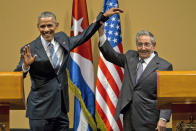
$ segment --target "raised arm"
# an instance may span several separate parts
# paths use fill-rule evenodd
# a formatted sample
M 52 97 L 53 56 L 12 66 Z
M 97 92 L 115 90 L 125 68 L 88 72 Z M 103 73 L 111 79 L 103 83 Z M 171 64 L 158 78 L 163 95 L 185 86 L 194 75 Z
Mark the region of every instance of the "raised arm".
M 95 22 L 94 22 L 90 25 L 79 35 L 72 37 L 70 37 L 70 50 L 71 50 L 77 46 L 80 45 L 85 42 L 92 37 L 99 28 L 103 22 L 107 21 L 109 17 L 115 14 L 118 14 L 123 12 L 124 11 L 118 8 L 112 8 L 104 13 L 101 12 L 97 17 Z
M 124 67 L 125 62 L 126 60 L 125 55 L 117 52 L 113 49 L 109 42 L 106 38 L 105 34 L 104 33 L 104 28 L 103 23 L 102 25 L 99 29 L 98 31 L 99 33 L 100 40 L 99 44 L 99 48 L 103 55 L 106 60 L 110 61 L 110 62 L 122 67 Z

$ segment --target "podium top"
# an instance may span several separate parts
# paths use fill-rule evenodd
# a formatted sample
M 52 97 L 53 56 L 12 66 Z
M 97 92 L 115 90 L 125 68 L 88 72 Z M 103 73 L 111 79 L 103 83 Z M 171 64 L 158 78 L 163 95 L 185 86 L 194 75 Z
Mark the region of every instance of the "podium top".
M 196 71 L 157 71 L 157 89 L 158 105 L 159 107 L 164 105 L 175 104 L 187 104 L 196 103 Z
M 23 73 L 21 72 L 0 72 L 0 104 L 8 104 L 10 107 L 10 109 L 25 109 L 24 89 L 23 86 Z
M 159 71 L 158 69 L 157 74 L 158 75 L 196 75 L 196 71 Z

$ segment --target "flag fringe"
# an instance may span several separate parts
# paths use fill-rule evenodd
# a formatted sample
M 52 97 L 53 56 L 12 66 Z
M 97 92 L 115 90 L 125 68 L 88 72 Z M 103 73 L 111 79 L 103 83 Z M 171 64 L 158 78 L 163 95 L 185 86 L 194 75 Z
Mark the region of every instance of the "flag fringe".
M 105 124 L 101 118 L 98 112 L 97 113 L 97 109 L 95 112 L 95 116 L 97 124 L 97 127 L 99 127 L 101 131 L 107 131 L 106 125 Z
M 97 129 L 96 124 L 92 116 L 87 109 L 83 100 L 81 94 L 80 90 L 74 85 L 70 78 L 69 71 L 68 69 L 67 71 L 68 79 L 68 83 L 69 87 L 72 87 L 70 88 L 74 95 L 75 96 L 76 96 L 80 103 L 82 111 L 83 111 L 85 116 L 86 116 L 86 120 L 87 119 L 89 124 L 91 127 L 93 131 L 97 131 Z

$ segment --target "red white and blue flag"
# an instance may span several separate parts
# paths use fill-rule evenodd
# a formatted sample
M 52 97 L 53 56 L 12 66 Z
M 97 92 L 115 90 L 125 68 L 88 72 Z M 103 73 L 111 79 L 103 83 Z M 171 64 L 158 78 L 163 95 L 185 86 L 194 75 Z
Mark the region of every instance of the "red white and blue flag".
M 89 131 L 93 129 L 96 129 L 96 125 L 94 121 L 95 115 L 95 105 L 94 84 L 94 77 L 93 64 L 93 60 L 91 46 L 91 42 L 89 39 L 88 41 L 71 51 L 70 56 L 69 70 L 70 74 L 70 78 L 73 83 L 77 88 L 75 91 L 75 93 L 80 95 L 76 95 L 74 103 L 74 131 Z M 86 0 L 73 0 L 72 17 L 72 25 L 71 36 L 75 36 L 80 34 L 89 24 L 87 11 Z
M 116 107 L 118 100 L 120 92 L 123 79 L 123 69 L 105 60 L 105 59 L 101 53 L 100 54 L 99 59 L 97 76 L 96 87 L 96 109 L 99 116 L 102 120 L 102 125 L 106 125 L 105 126 L 102 130 L 115 131 L 123 131 L 122 115 L 116 122 L 114 118 Z M 118 52 L 123 53 L 123 51 L 121 33 L 120 18 L 118 14 L 116 14 L 112 16 L 105 22 L 104 28 L 105 30 L 105 34 L 107 38 L 114 50 Z M 103 12 L 104 12 L 113 7 L 118 7 L 118 1 L 116 0 L 104 0 Z

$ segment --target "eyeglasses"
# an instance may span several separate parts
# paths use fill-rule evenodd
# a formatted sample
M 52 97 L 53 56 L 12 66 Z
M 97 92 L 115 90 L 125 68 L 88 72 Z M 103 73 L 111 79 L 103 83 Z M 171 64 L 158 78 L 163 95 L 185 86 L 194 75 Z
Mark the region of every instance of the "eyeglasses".
M 143 43 L 139 42 L 137 44 L 138 47 L 146 46 L 144 47 L 149 47 L 153 44 L 148 42 Z

